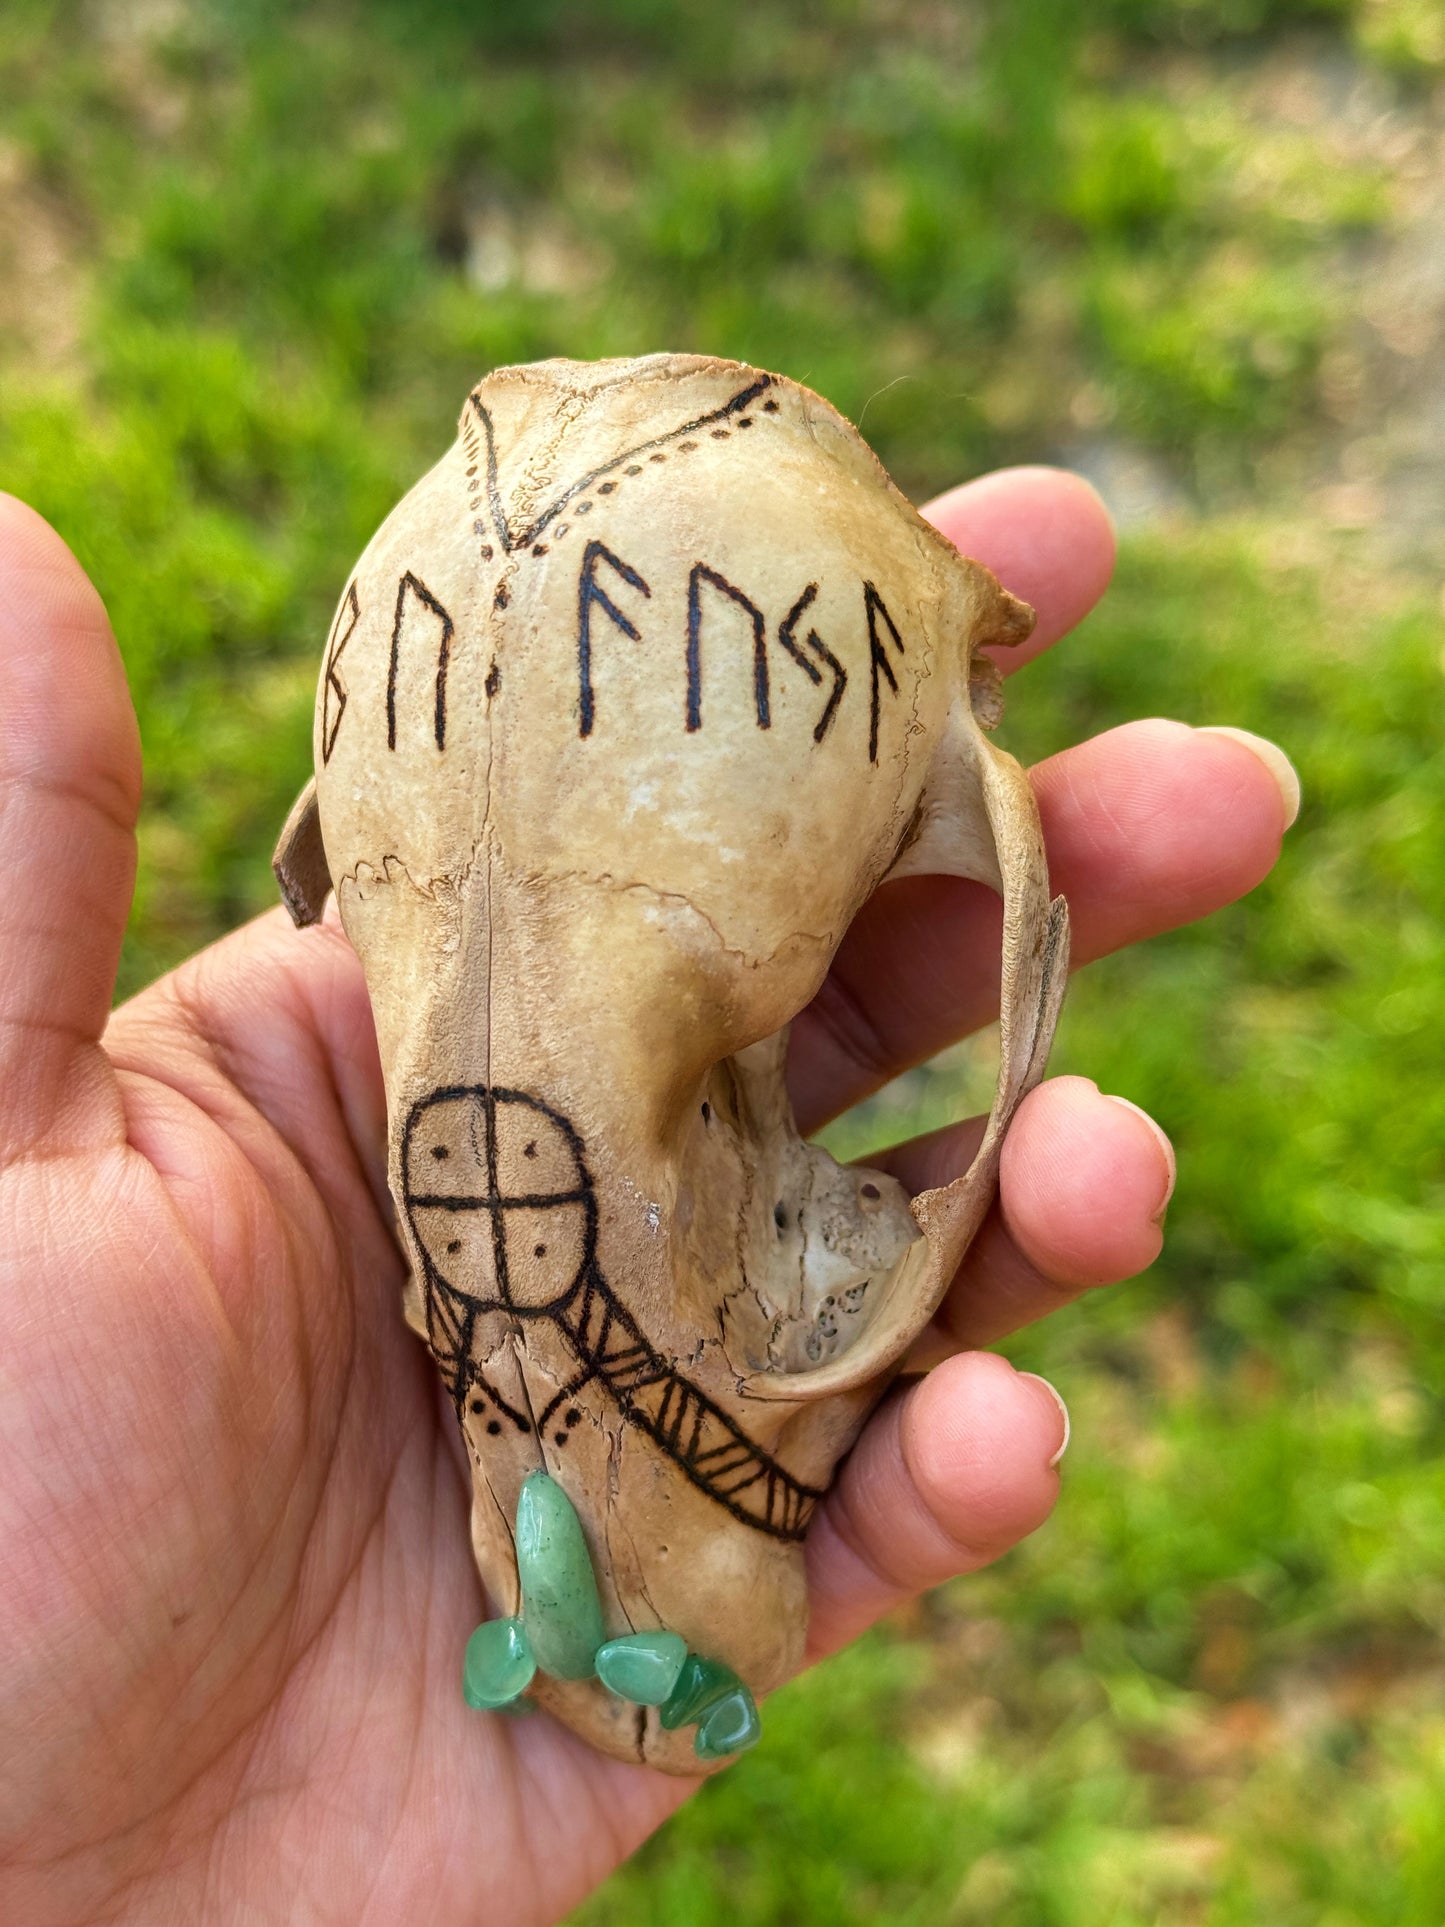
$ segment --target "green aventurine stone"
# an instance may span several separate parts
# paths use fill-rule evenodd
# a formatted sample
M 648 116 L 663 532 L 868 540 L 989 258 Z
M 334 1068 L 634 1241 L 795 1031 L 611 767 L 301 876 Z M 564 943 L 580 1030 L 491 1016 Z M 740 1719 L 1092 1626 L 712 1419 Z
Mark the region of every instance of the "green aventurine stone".
M 757 1743 L 761 1730 L 760 1717 L 748 1687 L 740 1686 L 710 1706 L 699 1722 L 694 1744 L 695 1753 L 702 1760 L 714 1760 L 741 1753 Z
M 601 1605 L 588 1549 L 577 1513 L 560 1485 L 540 1470 L 527 1477 L 518 1500 L 515 1541 L 522 1600 L 521 1617 L 538 1667 L 558 1679 L 586 1679 L 593 1675 L 595 1655 L 605 1636 Z
M 531 1682 L 537 1667 L 523 1624 L 513 1617 L 484 1622 L 469 1639 L 464 1659 L 463 1692 L 467 1704 L 475 1710 L 500 1710 L 516 1700 Z
M 729 1668 L 695 1654 L 688 1654 L 672 1692 L 660 1709 L 659 1720 L 662 1727 L 669 1730 L 694 1722 L 709 1708 L 725 1696 L 740 1689 L 743 1684 Z
M 672 1694 L 687 1657 L 686 1643 L 679 1635 L 664 1631 L 634 1633 L 609 1640 L 596 1652 L 595 1664 L 598 1677 L 613 1693 L 638 1705 L 661 1706 Z

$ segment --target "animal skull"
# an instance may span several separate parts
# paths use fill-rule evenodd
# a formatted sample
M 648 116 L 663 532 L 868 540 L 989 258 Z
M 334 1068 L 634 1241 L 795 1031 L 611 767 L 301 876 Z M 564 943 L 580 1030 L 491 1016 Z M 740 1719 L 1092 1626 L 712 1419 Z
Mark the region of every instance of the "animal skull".
M 456 1408 L 474 1472 L 473 1546 L 498 1609 L 518 1610 L 512 1524 L 523 1479 L 541 1467 L 563 1486 L 583 1521 L 610 1634 L 666 1627 L 764 1693 L 797 1667 L 806 1630 L 801 1538 L 836 1464 L 940 1300 L 992 1196 L 1002 1131 L 1043 1068 L 1065 972 L 1066 910 L 1050 900 L 1036 811 L 1023 773 L 981 733 L 997 716 L 996 677 L 979 647 L 1021 640 L 1032 614 L 919 518 L 845 419 L 806 387 L 732 362 L 663 354 L 591 365 L 560 361 L 497 371 L 467 396 L 457 442 L 376 533 L 346 587 L 327 645 L 316 710 L 316 774 L 282 835 L 277 875 L 298 922 L 317 917 L 330 884 L 367 976 L 387 1085 L 392 1190 L 411 1271 L 407 1316 L 428 1340 Z M 985 1139 L 965 1176 L 911 1200 L 891 1177 L 837 1164 L 797 1135 L 783 1081 L 788 1022 L 819 989 L 848 923 L 884 877 L 941 872 L 985 880 L 1005 900 L 1000 1080 Z M 697 1773 L 689 1738 L 592 1682 L 537 1677 L 536 1697 L 604 1752 Z

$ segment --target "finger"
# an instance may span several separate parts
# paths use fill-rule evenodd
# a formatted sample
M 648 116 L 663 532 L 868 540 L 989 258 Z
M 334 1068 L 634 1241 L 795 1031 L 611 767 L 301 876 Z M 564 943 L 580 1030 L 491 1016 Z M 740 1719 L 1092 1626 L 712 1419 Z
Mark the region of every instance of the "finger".
M 928 1376 L 891 1393 L 861 1435 L 812 1525 L 806 1547 L 810 1600 L 808 1657 L 818 1658 L 842 1645 L 909 1596 L 989 1563 L 1044 1522 L 1058 1495 L 1057 1459 L 1066 1441 L 1068 1422 L 1060 1398 L 1040 1379 L 1018 1372 L 996 1355 L 974 1351 L 948 1359 Z
M 121 1069 L 146 1069 L 210 1110 L 229 1102 L 231 1133 L 243 1141 L 258 1128 L 277 1132 L 334 1206 L 355 1213 L 355 1180 L 359 1176 L 384 1214 L 388 1212 L 385 1096 L 371 1012 L 361 965 L 342 931 L 334 903 L 319 924 L 298 931 L 279 907 L 206 948 L 115 1013 L 105 1039 L 111 1059 Z
M 141 771 L 137 727 L 119 654 L 102 603 L 64 542 L 37 514 L 12 497 L 0 495 L 0 837 L 8 857 L 0 905 L 0 1159 L 12 1158 L 44 1139 L 80 1147 L 119 1129 L 119 1106 L 98 1040 L 106 1020 L 133 886 Z
M 1059 1308 L 1088 1289 L 1134 1277 L 1155 1261 L 1162 1245 L 1164 1215 L 1176 1181 L 1173 1150 L 1161 1128 L 1130 1101 L 1101 1093 L 1089 1079 L 1071 1076 L 1048 1080 L 1021 1103 L 1003 1144 L 997 1202 L 970 1248 L 961 1272 L 912 1362 L 925 1365 L 960 1349 L 994 1342 Z M 912 1193 L 949 1183 L 968 1167 L 982 1137 L 985 1120 L 978 1117 L 898 1146 L 871 1162 L 889 1171 Z
M 1031 772 L 1050 862 L 1051 887 L 1069 900 L 1075 965 L 1208 914 L 1250 891 L 1272 868 L 1299 794 L 1293 773 L 1274 745 L 1264 745 L 1288 775 L 1234 735 L 1157 719 L 1124 725 L 1050 759 Z M 997 897 L 982 885 L 949 878 L 915 877 L 887 885 L 865 904 L 845 937 L 821 991 L 793 1025 L 788 1073 L 801 1128 L 810 1132 L 884 1083 L 997 1015 L 1002 912 Z
M 1035 607 L 1037 621 L 1032 635 L 1020 645 L 991 652 L 1006 673 L 1041 653 L 1079 623 L 1102 596 L 1113 573 L 1116 545 L 1112 520 L 1098 495 L 1081 477 L 1060 469 L 1032 465 L 999 471 L 951 490 L 925 506 L 921 512 L 962 552 L 990 568 L 1005 588 Z

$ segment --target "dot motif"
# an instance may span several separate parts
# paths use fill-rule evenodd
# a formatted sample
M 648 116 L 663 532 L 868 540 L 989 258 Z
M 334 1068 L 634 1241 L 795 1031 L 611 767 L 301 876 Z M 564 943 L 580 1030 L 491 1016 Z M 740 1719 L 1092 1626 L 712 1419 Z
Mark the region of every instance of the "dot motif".
M 468 434 L 466 452 L 472 459 L 466 470 L 469 506 L 474 512 L 480 508 L 479 453 L 472 436 Z M 497 586 L 493 606 L 499 610 L 507 607 L 510 599 L 506 583 Z M 606 498 L 616 492 L 619 484 L 614 478 L 598 483 L 596 494 Z M 583 499 L 573 505 L 573 514 L 579 516 L 589 514 L 594 506 L 592 499 Z M 630 478 L 645 472 L 642 462 L 632 461 L 623 468 L 622 474 Z M 676 443 L 678 453 L 694 453 L 700 445 L 694 438 Z M 492 561 L 495 553 L 493 545 L 483 539 L 479 549 L 481 560 Z M 710 438 L 716 441 L 729 440 L 731 429 L 720 426 L 709 431 Z M 552 531 L 552 541 L 559 541 L 568 535 L 570 524 L 560 522 Z M 781 406 L 775 398 L 770 397 L 761 404 L 765 413 L 777 414 Z M 667 452 L 659 449 L 648 455 L 648 462 L 661 465 L 668 460 Z M 533 543 L 530 551 L 533 557 L 542 558 L 549 552 L 546 542 Z M 736 418 L 735 427 L 749 430 L 754 424 L 754 417 L 749 414 Z M 472 523 L 473 532 L 481 538 L 486 534 L 486 523 L 479 516 Z

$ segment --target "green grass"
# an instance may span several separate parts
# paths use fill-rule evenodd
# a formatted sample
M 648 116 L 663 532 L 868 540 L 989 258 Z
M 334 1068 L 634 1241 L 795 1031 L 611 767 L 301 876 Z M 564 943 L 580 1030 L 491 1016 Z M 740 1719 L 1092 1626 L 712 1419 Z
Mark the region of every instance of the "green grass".
M 1061 1382 L 1077 1422 L 1057 1519 L 996 1572 L 950 1588 L 770 1704 L 762 1748 L 703 1794 L 578 1918 L 588 1923 L 956 1922 L 1051 1927 L 1177 1923 L 1437 1927 L 1445 1900 L 1445 1499 L 1441 1383 L 1445 793 L 1437 584 L 1381 565 L 1365 542 L 1321 540 L 1301 491 L 1328 428 L 1320 372 L 1354 325 L 1347 263 L 1395 218 L 1388 165 L 1331 144 L 1331 124 L 1261 114 L 1252 89 L 1262 72 L 1357 63 L 1410 115 L 1445 68 L 1445 34 L 1430 0 L 1030 0 L 909 10 L 870 0 L 766 0 L 742 16 L 704 0 L 348 0 L 308 7 L 194 0 L 144 27 L 126 6 L 13 0 L 0 18 L 0 206 L 61 250 L 60 313 L 0 301 L 0 480 L 53 517 L 102 586 L 126 654 L 145 733 L 148 785 L 127 988 L 272 899 L 270 841 L 306 769 L 317 656 L 345 570 L 391 502 L 443 448 L 468 385 L 499 361 L 693 346 L 786 369 L 848 410 L 915 497 L 987 465 L 1109 440 L 1165 477 L 1177 514 L 1127 538 L 1115 590 L 1077 638 L 1013 683 L 1005 740 L 1030 758 L 1135 715 L 1235 722 L 1277 737 L 1299 763 L 1307 801 L 1277 876 L 1245 905 L 1089 972 L 1072 990 L 1056 1062 L 1144 1102 L 1176 1136 L 1182 1168 L 1165 1257 L 1146 1280 L 1083 1305 L 1010 1349 Z M 974 1077 L 963 1052 L 834 1132 L 848 1151 L 953 1115 Z

